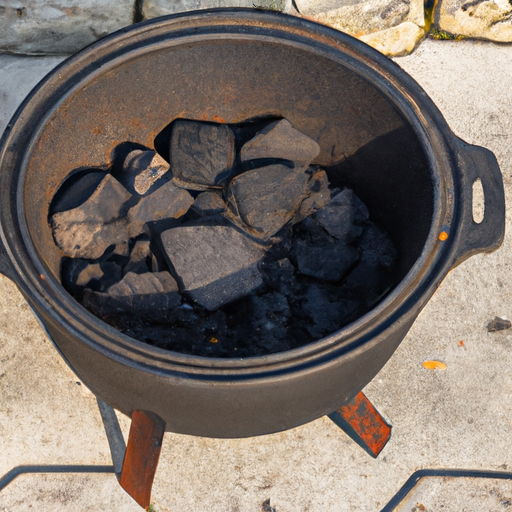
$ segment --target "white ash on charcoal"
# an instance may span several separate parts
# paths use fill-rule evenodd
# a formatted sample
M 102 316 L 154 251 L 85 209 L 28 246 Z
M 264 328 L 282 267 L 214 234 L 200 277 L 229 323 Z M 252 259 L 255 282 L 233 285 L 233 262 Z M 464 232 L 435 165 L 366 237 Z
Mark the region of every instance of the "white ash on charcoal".
M 125 216 L 126 204 L 133 196 L 114 178 L 108 173 L 99 184 L 90 197 L 82 204 L 72 209 L 55 213 L 52 217 L 53 232 L 56 243 L 66 256 L 73 258 L 97 259 L 102 256 L 108 247 L 114 244 L 123 243 L 129 239 L 127 220 Z
M 231 125 L 176 119 L 154 140 L 157 151 L 132 142 L 120 144 L 110 170 L 86 169 L 71 175 L 54 197 L 49 214 L 55 241 L 63 254 L 61 280 L 66 289 L 89 310 L 127 335 L 160 348 L 207 357 L 248 357 L 290 350 L 332 334 L 370 310 L 395 284 L 396 251 L 386 232 L 371 222 L 368 210 L 351 188 L 333 189 L 329 182 L 329 171 L 313 164 L 321 149 L 316 142 L 283 119 L 261 120 Z
M 156 151 L 148 149 L 146 150 L 135 149 L 128 154 L 123 163 L 121 172 L 117 173 L 117 178 L 127 189 L 130 193 L 141 196 L 146 195 L 159 179 L 169 172 L 170 168 L 169 163 L 160 156 Z

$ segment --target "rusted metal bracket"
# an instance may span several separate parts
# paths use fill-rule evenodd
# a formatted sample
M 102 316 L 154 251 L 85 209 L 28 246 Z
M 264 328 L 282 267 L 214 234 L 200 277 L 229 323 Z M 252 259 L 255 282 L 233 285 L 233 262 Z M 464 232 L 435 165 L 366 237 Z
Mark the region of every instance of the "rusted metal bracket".
M 132 418 L 128 441 L 126 448 L 119 424 L 114 409 L 98 398 L 98 404 L 109 443 L 115 472 L 122 488 L 142 507 L 147 511 L 150 505 L 151 490 L 159 459 L 166 424 L 159 416 L 151 412 L 137 410 L 132 413 Z
M 391 435 L 391 427 L 384 419 L 364 394 L 360 392 L 350 401 L 341 407 L 336 411 L 327 416 L 368 453 L 373 457 L 376 458 L 385 446 Z
M 157 415 L 148 411 L 135 410 L 132 414 L 132 421 L 122 467 L 119 472 L 120 462 L 120 455 L 124 447 L 124 443 L 114 411 L 107 405 L 98 399 L 98 402 L 111 448 L 114 463 L 121 487 L 142 507 L 147 510 L 150 504 L 151 490 L 159 459 L 166 423 Z M 391 428 L 382 417 L 364 394 L 360 392 L 355 398 L 327 416 L 373 457 L 377 457 L 391 436 Z
M 147 510 L 150 504 L 151 490 L 159 459 L 166 423 L 157 415 L 148 411 L 137 411 L 132 412 L 132 419 L 126 451 L 119 481 L 122 488 L 140 505 Z

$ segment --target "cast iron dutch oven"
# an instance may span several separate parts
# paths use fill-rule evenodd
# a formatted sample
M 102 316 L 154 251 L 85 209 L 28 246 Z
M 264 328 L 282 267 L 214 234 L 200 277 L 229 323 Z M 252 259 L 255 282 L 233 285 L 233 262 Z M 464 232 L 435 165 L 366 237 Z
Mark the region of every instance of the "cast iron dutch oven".
M 166 421 L 168 431 L 211 437 L 244 437 L 285 430 L 330 413 L 356 395 L 386 363 L 448 271 L 472 254 L 497 249 L 504 235 L 504 195 L 501 175 L 494 154 L 483 148 L 469 145 L 454 136 L 436 107 L 424 92 L 399 66 L 364 44 L 335 30 L 294 17 L 248 9 L 204 11 L 157 19 L 119 31 L 94 44 L 62 63 L 36 87 L 14 116 L 0 143 L 1 234 L 1 270 L 18 285 L 64 358 L 95 395 L 129 416 L 134 409 L 153 411 Z M 123 335 L 85 310 L 64 290 L 59 281 L 60 252 L 54 243 L 47 218 L 51 199 L 71 171 L 91 167 L 109 167 L 113 147 L 128 140 L 152 146 L 156 135 L 176 117 L 234 123 L 261 116 L 283 117 L 319 143 L 322 151 L 315 163 L 327 168 L 332 184 L 351 186 L 368 206 L 373 220 L 387 230 L 399 251 L 399 283 L 373 310 L 336 333 L 301 348 L 268 356 L 243 359 L 219 359 L 188 356 L 152 347 Z M 479 225 L 472 218 L 472 184 L 479 177 L 485 194 L 485 217 Z

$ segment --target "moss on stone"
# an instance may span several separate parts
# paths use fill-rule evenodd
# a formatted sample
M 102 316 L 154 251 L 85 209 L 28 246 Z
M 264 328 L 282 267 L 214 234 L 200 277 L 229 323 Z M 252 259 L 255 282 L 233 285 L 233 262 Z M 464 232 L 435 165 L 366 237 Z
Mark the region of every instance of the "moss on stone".
M 461 35 L 454 35 L 436 27 L 434 24 L 432 24 L 429 31 L 428 36 L 433 39 L 440 40 L 462 40 L 467 38 Z

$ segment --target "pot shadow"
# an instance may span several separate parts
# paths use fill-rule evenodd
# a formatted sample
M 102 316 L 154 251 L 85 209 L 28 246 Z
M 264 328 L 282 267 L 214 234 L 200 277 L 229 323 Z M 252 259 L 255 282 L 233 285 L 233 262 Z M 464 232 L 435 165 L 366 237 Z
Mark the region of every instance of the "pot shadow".
M 325 168 L 332 186 L 339 187 L 347 186 L 353 189 L 357 195 L 367 206 L 370 213 L 370 220 L 387 231 L 398 251 L 398 278 L 403 279 L 420 255 L 425 244 L 432 223 L 434 208 L 434 188 L 432 175 L 427 158 L 418 138 L 410 126 L 405 126 L 378 137 L 335 165 Z

